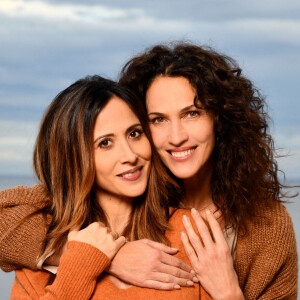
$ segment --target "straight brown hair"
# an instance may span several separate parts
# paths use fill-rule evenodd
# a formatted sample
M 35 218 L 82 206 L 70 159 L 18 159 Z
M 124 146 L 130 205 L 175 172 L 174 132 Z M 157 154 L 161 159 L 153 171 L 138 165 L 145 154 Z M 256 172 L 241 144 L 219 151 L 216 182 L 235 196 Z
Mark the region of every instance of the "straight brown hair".
M 95 179 L 95 170 L 93 152 L 93 133 L 95 121 L 98 115 L 113 96 L 121 98 L 137 116 L 151 144 L 152 150 L 152 160 L 148 186 L 144 194 L 135 199 L 131 216 L 123 234 L 130 240 L 135 240 L 145 238 L 160 242 L 169 243 L 164 234 L 168 224 L 169 213 L 168 190 L 174 189 L 175 183 L 166 172 L 153 145 L 144 109 L 142 105 L 129 90 L 110 80 L 97 76 L 92 76 L 79 80 L 57 95 L 50 105 L 43 118 L 34 151 L 34 167 L 37 177 L 48 192 L 52 200 L 52 205 L 46 209 L 53 217 L 46 239 L 46 247 L 42 257 L 46 256 L 53 250 L 57 250 L 63 245 L 69 230 L 75 226 L 85 227 L 95 221 L 101 221 L 108 227 L 106 215 L 96 199 L 93 187 Z

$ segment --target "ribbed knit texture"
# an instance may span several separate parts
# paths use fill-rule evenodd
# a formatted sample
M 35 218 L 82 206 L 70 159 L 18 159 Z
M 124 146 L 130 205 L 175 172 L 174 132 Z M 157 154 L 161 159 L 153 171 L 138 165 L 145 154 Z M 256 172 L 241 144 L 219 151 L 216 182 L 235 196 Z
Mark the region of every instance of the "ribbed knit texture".
M 250 233 L 246 236 L 239 236 L 237 242 L 235 267 L 239 278 L 240 285 L 247 299 L 288 299 L 290 300 L 297 299 L 298 285 L 298 267 L 297 248 L 293 226 L 291 218 L 284 206 L 278 203 L 270 207 L 261 206 L 255 213 L 260 216 L 253 222 L 248 224 Z
M 247 236 L 238 235 L 235 264 L 236 271 L 238 275 L 240 284 L 246 299 L 297 299 L 298 265 L 297 252 L 295 236 L 291 219 L 284 206 L 280 204 L 275 204 L 271 207 L 261 206 L 256 213 L 261 216 L 254 222 L 248 224 L 249 232 Z M 21 187 L 0 192 L 0 267 L 4 270 L 10 270 L 15 269 L 21 265 L 36 269 L 36 258 L 40 253 L 46 233 L 46 223 L 40 214 L 30 218 L 7 236 L 6 232 L 18 221 L 41 206 L 49 202 L 40 185 L 32 188 Z
M 28 269 L 16 270 L 16 279 L 13 285 L 10 299 L 14 300 L 25 299 L 44 299 L 42 300 L 51 299 L 79 299 L 90 299 L 95 287 L 98 277 L 110 263 L 109 258 L 103 253 L 96 248 L 88 244 L 79 242 L 69 242 L 67 251 L 61 256 L 61 264 L 59 268 L 53 284 L 46 286 L 51 278 L 52 275 L 46 271 L 35 271 Z
M 31 188 L 21 186 L 3 191 L 0 192 L 0 267 L 5 271 L 10 271 L 24 266 L 35 269 L 37 264 L 37 259 L 43 249 L 47 228 L 50 223 L 50 216 L 45 218 L 41 213 L 36 214 L 31 216 L 28 222 L 20 223 L 27 216 L 51 203 L 44 190 L 41 185 L 36 185 Z M 12 228 L 14 228 L 12 232 L 10 232 Z
M 56 299 L 102 299 L 106 300 L 133 299 L 177 300 L 188 299 L 194 300 L 198 299 L 207 300 L 212 300 L 208 294 L 197 284 L 192 287 L 183 287 L 179 290 L 167 291 L 161 291 L 153 289 L 143 288 L 132 286 L 126 289 L 120 289 L 114 284 L 106 273 L 99 276 L 110 263 L 109 258 L 96 248 L 88 244 L 75 241 L 68 243 L 67 251 L 62 255 L 56 278 L 47 271 L 35 271 L 27 269 L 16 270 L 16 275 L 11 294 L 11 300 L 28 299 L 41 299 L 45 300 Z M 176 256 L 186 262 L 189 262 L 181 243 L 180 232 L 184 229 L 182 223 L 182 217 L 185 211 L 176 211 L 170 222 L 170 228 L 166 234 L 170 241 L 172 247 L 180 248 Z M 54 279 L 53 284 L 48 282 Z

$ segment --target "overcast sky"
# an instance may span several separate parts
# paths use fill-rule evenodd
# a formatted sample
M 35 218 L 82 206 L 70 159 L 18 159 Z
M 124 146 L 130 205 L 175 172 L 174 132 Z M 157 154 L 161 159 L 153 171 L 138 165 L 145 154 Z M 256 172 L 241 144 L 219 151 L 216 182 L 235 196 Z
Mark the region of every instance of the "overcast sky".
M 98 0 L 82 1 L 0 0 L 0 174 L 32 174 L 32 150 L 40 120 L 45 109 L 57 93 L 76 80 L 87 75 L 98 74 L 117 80 L 120 68 L 129 58 L 154 44 L 182 40 L 213 46 L 217 50 L 234 57 L 238 61 L 244 72 L 266 96 L 273 122 L 271 126 L 275 139 L 277 148 L 281 148 L 280 154 L 289 154 L 288 158 L 280 159 L 279 163 L 289 180 L 299 178 L 300 162 L 300 103 L 298 99 L 300 83 L 300 1 L 288 0 L 284 1 L 270 0 L 250 1 L 230 0 L 187 0 L 183 1 L 159 0 L 144 1 L 136 0 Z

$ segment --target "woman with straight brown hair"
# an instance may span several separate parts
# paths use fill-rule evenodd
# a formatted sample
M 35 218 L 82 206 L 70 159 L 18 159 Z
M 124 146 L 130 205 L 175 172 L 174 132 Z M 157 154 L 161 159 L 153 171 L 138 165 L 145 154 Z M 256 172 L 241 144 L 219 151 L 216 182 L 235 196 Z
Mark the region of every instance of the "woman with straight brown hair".
M 41 185 L 31 188 L 48 198 L 40 212 L 33 212 L 44 217 L 44 222 L 49 223 L 46 239 L 46 246 L 40 260 L 63 247 L 67 239 L 67 248 L 61 258 L 56 276 L 46 270 L 35 271 L 25 268 L 16 271 L 16 279 L 12 287 L 11 299 L 117 299 L 128 297 L 132 299 L 144 297 L 148 299 L 183 299 L 211 299 L 199 286 L 190 281 L 194 277 L 190 267 L 183 263 L 183 281 L 192 288 L 175 285 L 173 291 L 167 292 L 130 286 L 117 278 L 104 272 L 119 249 L 128 241 L 147 239 L 180 248 L 168 250 L 177 253 L 178 257 L 186 261 L 180 241 L 180 233 L 182 212 L 178 210 L 169 216 L 168 188 L 172 188 L 172 181 L 165 171 L 152 145 L 145 115 L 141 105 L 128 90 L 111 81 L 97 76 L 79 80 L 63 91 L 53 100 L 43 119 L 34 152 L 34 168 Z M 25 222 L 28 226 L 32 215 L 29 214 Z M 27 188 L 21 188 L 24 197 L 26 197 Z M 35 238 L 34 231 L 26 233 Z M 16 212 L 9 215 L 16 216 Z
M 196 235 L 188 216 L 182 219 L 187 233 L 182 233 L 182 240 L 191 263 L 201 284 L 214 299 L 243 299 L 297 299 L 297 248 L 291 219 L 282 203 L 285 197 L 279 180 L 273 140 L 268 130 L 268 116 L 266 112 L 264 99 L 249 79 L 244 76 L 235 61 L 229 57 L 221 54 L 208 47 L 180 43 L 174 46 L 157 45 L 130 60 L 121 71 L 120 83 L 130 88 L 138 96 L 147 111 L 153 141 L 165 166 L 181 188 L 181 192 L 176 195 L 181 201 L 181 205 L 192 209 L 192 217 L 195 221 L 202 240 Z M 118 266 L 122 266 L 122 270 L 118 275 L 121 279 L 125 272 L 133 284 L 144 285 L 137 278 L 139 273 L 148 278 L 156 271 L 149 248 L 136 253 L 134 248 L 123 248 L 119 252 Z M 0 258 L 4 257 L 3 264 L 9 261 L 8 256 L 3 254 L 8 245 L 3 245 Z M 157 281 L 154 287 L 161 288 L 163 283 Z M 16 189 L 7 198 L 16 197 Z M 212 222 L 213 216 L 219 220 L 218 224 Z M 35 244 L 42 243 L 43 235 Z M 18 236 L 15 230 L 11 236 Z M 141 252 L 145 260 L 140 260 Z M 209 227 L 203 220 L 208 221 Z

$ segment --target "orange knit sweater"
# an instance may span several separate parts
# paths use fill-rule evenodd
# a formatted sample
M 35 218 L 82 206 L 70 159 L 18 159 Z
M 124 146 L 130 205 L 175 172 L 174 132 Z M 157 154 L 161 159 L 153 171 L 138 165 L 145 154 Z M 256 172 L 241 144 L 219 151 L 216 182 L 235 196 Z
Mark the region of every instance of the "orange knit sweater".
M 297 299 L 298 277 L 298 265 L 296 241 L 291 219 L 284 206 L 280 204 L 275 204 L 271 207 L 261 206 L 257 211 L 258 218 L 247 224 L 249 232 L 246 236 L 238 234 L 235 262 L 235 267 L 243 293 L 246 299 L 287 299 L 292 300 Z M 40 212 L 30 216 L 29 215 L 51 203 L 44 190 L 39 184 L 31 188 L 20 187 L 0 192 L 0 267 L 5 271 L 10 271 L 25 266 L 37 270 L 37 259 L 43 248 L 43 243 L 51 216 L 44 218 Z
M 183 287 L 179 290 L 169 291 L 162 291 L 151 289 L 132 286 L 126 289 L 120 289 L 112 282 L 107 274 L 103 272 L 110 263 L 109 258 L 97 248 L 85 243 L 72 241 L 68 243 L 67 251 L 62 255 L 58 271 L 56 276 L 46 271 L 36 271 L 25 268 L 16 271 L 16 278 L 13 285 L 11 293 L 11 299 L 88 299 L 157 299 L 172 299 L 176 300 L 189 299 L 211 299 L 207 293 L 197 284 L 192 287 Z M 182 223 L 182 216 L 188 212 L 181 210 L 177 210 L 171 218 L 166 235 L 169 239 L 172 247 L 176 247 L 180 251 L 175 255 L 187 263 L 189 263 L 188 259 L 181 244 L 180 231 L 184 230 Z

